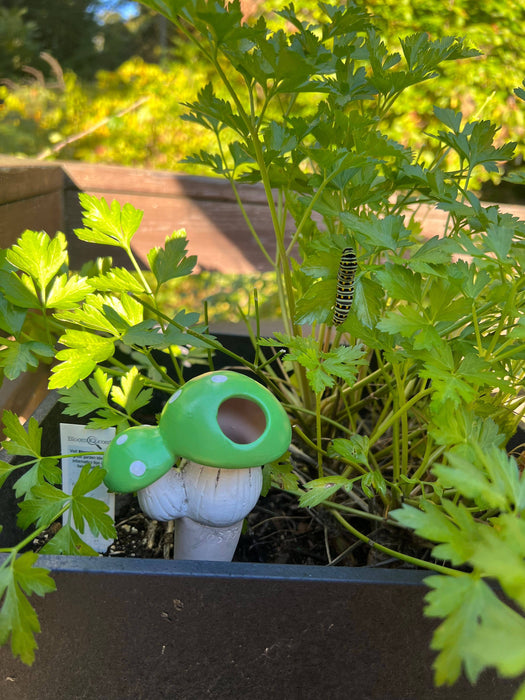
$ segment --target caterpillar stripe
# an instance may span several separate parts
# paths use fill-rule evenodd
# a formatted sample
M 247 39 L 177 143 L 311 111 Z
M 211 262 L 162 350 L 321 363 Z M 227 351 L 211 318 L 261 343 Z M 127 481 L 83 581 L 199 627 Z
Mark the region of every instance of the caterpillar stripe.
M 342 324 L 346 319 L 352 305 L 354 294 L 354 279 L 357 266 L 356 258 L 354 250 L 349 247 L 343 250 L 338 271 L 337 280 L 336 302 L 334 308 L 333 322 L 335 326 Z

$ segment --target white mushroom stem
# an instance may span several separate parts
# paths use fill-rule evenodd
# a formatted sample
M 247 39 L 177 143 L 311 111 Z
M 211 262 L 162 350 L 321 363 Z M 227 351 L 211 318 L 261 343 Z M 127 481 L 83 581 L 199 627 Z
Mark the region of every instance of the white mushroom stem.
M 154 483 L 138 492 L 140 506 L 149 517 L 162 521 L 176 519 L 175 530 L 174 558 L 179 559 L 231 561 L 237 545 L 244 519 L 256 504 L 262 487 L 262 471 L 260 467 L 241 469 L 221 469 L 187 462 L 181 471 L 173 469 Z
M 218 561 L 231 561 L 238 543 L 242 527 L 242 520 L 232 525 L 223 527 L 211 527 L 195 521 L 187 517 L 175 521 L 174 536 L 174 559 L 185 560 Z
M 172 468 L 158 480 L 137 492 L 138 499 L 141 510 L 150 518 L 161 521 L 167 521 L 183 517 L 187 511 L 187 501 L 185 485 L 182 471 Z

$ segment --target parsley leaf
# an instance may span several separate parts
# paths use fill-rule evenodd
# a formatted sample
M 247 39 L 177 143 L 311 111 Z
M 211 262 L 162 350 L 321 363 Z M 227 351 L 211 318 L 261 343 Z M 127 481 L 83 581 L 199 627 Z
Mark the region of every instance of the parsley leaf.
M 35 611 L 27 599 L 33 592 L 40 596 L 55 590 L 55 583 L 49 575 L 49 571 L 43 568 L 34 566 L 38 558 L 37 553 L 27 552 L 14 559 L 8 558 L 0 568 L 0 598 L 1 602 L 0 615 L 0 644 L 4 644 L 10 637 L 12 653 L 20 658 L 24 663 L 29 665 L 33 663 L 37 646 L 35 636 L 40 630 L 40 625 Z

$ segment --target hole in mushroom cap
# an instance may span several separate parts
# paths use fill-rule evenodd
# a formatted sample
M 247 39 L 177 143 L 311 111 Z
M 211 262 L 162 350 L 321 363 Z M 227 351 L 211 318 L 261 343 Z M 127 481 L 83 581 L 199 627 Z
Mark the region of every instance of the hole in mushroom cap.
M 248 444 L 258 439 L 264 432 L 266 428 L 266 417 L 259 405 L 247 399 L 239 397 L 232 397 L 225 400 L 219 407 L 217 415 L 217 421 L 224 435 L 237 444 Z

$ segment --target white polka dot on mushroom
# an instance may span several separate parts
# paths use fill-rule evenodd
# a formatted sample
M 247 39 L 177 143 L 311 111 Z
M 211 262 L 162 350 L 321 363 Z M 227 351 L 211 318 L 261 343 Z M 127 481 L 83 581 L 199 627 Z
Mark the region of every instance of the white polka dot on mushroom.
M 145 463 L 139 460 L 136 460 L 130 464 L 129 470 L 132 475 L 137 476 L 142 476 L 145 472 L 147 467 Z
M 170 404 L 176 400 L 180 395 L 181 393 L 181 389 L 179 389 L 169 398 L 168 403 Z
M 227 381 L 227 376 L 223 375 L 216 375 L 211 378 L 211 380 L 212 382 L 217 383 L 222 383 Z
M 119 436 L 118 436 L 116 440 L 116 444 L 121 445 L 125 443 L 128 439 L 128 435 L 127 434 L 123 434 Z

